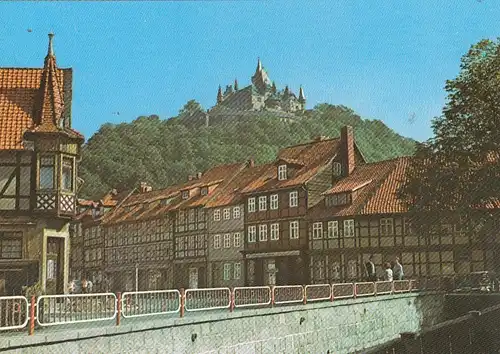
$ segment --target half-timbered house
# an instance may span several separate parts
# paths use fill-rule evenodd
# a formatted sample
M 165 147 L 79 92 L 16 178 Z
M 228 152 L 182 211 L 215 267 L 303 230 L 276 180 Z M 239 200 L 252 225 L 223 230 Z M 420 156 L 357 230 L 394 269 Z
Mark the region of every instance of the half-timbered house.
M 363 163 L 364 159 L 355 143 L 351 127 L 343 127 L 340 138 L 331 139 L 320 136 L 311 142 L 289 147 L 280 151 L 275 162 L 243 190 L 245 197 L 245 225 L 246 235 L 244 247 L 246 270 L 246 283 L 251 285 L 266 284 L 301 284 L 309 282 L 308 262 L 307 212 L 322 199 L 322 193 L 332 186 L 335 176 L 345 164 L 354 165 L 355 160 L 359 163 Z
M 76 211 L 77 169 L 83 137 L 71 127 L 72 69 L 58 69 L 52 43 L 53 37 L 50 33 L 48 51 L 42 69 L 30 68 L 0 68 L 0 290 L 0 294 L 19 294 L 24 286 L 39 282 L 48 293 L 63 293 L 68 283 L 69 265 L 69 223 Z

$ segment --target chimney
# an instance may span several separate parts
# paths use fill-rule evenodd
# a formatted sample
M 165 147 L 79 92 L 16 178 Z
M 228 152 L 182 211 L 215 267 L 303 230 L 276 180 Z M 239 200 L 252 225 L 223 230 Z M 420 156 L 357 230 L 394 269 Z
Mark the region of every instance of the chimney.
M 202 172 L 197 172 L 196 177 L 197 179 L 201 179 L 202 175 Z
M 255 162 L 253 158 L 252 158 L 247 161 L 247 165 L 249 168 L 253 168 L 255 166 Z
M 355 167 L 354 139 L 353 130 L 352 126 L 345 126 L 341 128 L 340 140 L 341 144 L 341 153 L 343 164 L 343 173 L 346 177 L 351 174 Z
M 188 175 L 188 181 L 192 181 L 193 180 L 193 176 L 192 175 Z
M 140 185 L 140 192 L 143 193 L 151 192 L 152 191 L 152 187 L 147 184 L 147 182 L 141 182 Z
M 322 141 L 328 139 L 328 137 L 326 136 L 321 135 L 319 136 L 314 137 L 314 141 L 317 142 Z

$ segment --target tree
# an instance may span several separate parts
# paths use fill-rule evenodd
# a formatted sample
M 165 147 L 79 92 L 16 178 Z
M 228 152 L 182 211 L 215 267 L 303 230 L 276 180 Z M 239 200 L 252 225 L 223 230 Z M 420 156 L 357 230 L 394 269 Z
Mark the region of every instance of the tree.
M 178 117 L 182 119 L 190 117 L 196 114 L 196 113 L 203 112 L 204 110 L 200 103 L 199 103 L 195 100 L 189 100 L 183 107 L 179 112 L 179 113 Z
M 488 227 L 492 229 L 498 220 L 498 214 L 492 206 L 500 207 L 500 120 L 500 41 L 483 40 L 473 46 L 462 59 L 460 73 L 455 79 L 447 81 L 445 89 L 449 95 L 441 116 L 434 119 L 432 123 L 434 137 L 419 145 L 408 172 L 407 180 L 401 191 L 401 197 L 409 204 L 413 225 L 421 232 L 428 232 L 438 224 L 447 223 L 459 215 L 464 223 L 476 231 L 482 229 L 488 234 Z

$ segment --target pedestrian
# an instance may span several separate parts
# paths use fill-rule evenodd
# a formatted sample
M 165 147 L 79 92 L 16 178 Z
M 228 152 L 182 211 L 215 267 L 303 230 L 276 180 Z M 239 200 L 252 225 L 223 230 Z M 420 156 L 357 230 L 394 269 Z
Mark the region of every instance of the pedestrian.
M 384 276 L 384 280 L 387 281 L 393 281 L 393 272 L 391 268 L 391 264 L 388 262 L 386 262 L 385 265 Z
M 87 293 L 87 289 L 88 283 L 85 277 L 82 280 L 81 286 L 82 290 L 82 293 Z
M 90 280 L 88 280 L 87 283 L 87 293 L 92 293 L 93 285 L 92 281 Z
M 403 270 L 403 268 L 400 262 L 399 261 L 399 257 L 396 257 L 393 269 L 393 272 L 394 280 L 403 280 L 404 275 Z
M 373 262 L 373 258 L 371 255 L 368 260 L 369 261 L 365 263 L 365 268 L 367 281 L 372 282 L 376 281 L 377 280 L 376 278 L 375 265 Z
M 71 294 L 75 293 L 75 281 L 73 280 L 69 282 L 68 288 L 69 294 Z

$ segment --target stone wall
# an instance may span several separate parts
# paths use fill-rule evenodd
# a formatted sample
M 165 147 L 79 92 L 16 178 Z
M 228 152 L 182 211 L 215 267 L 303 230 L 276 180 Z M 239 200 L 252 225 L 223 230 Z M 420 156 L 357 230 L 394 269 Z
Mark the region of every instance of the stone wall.
M 444 294 L 411 294 L 404 294 L 362 298 L 295 306 L 277 307 L 272 309 L 236 310 L 235 312 L 189 313 L 184 318 L 156 319 L 143 319 L 139 322 L 123 321 L 121 326 L 67 330 L 58 334 L 40 331 L 32 337 L 13 338 L 9 340 L 7 346 L 0 338 L 0 351 L 7 348 L 6 353 L 121 353 L 125 352 L 144 353 L 273 353 L 352 353 L 397 338 L 401 332 L 416 331 L 441 321 L 443 317 Z

